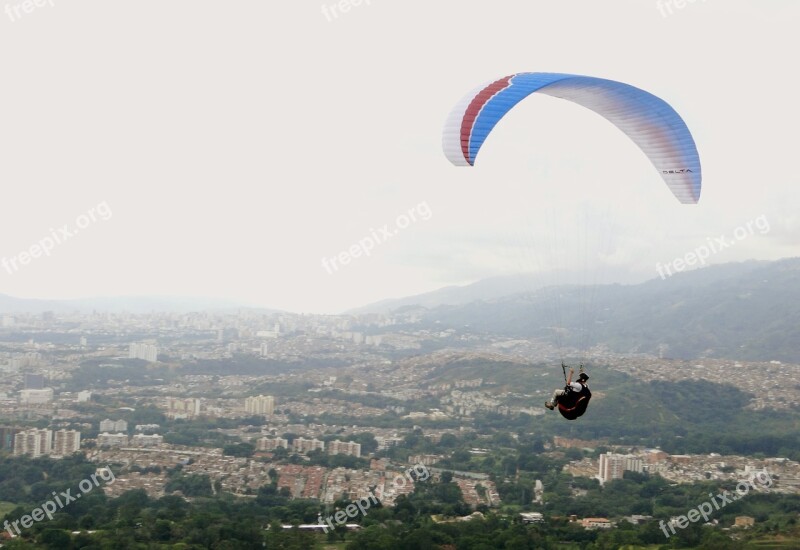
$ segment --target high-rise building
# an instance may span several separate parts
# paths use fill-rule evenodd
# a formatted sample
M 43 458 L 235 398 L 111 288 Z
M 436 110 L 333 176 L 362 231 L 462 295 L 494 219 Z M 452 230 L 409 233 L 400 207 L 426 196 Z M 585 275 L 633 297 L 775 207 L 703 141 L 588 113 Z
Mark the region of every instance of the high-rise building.
M 292 449 L 296 452 L 303 453 L 307 453 L 316 450 L 325 451 L 325 442 L 315 439 L 310 440 L 302 438 L 296 438 L 292 444 Z
M 33 405 L 38 404 L 45 404 L 51 402 L 53 399 L 54 393 L 52 388 L 47 388 L 43 389 L 26 389 L 20 390 L 20 403 L 23 404 Z
M 157 362 L 158 350 L 157 346 L 151 344 L 139 343 L 131 343 L 129 349 L 129 358 L 144 360 L 150 362 Z
M 22 456 L 27 455 L 35 458 L 41 455 L 41 448 L 40 446 L 41 440 L 35 429 L 16 433 L 14 443 L 14 456 Z
M 262 438 L 256 441 L 256 449 L 259 451 L 272 451 L 278 448 L 288 449 L 288 440 L 281 438 Z
M 24 389 L 28 389 L 41 390 L 45 388 L 45 380 L 43 375 L 30 373 L 24 373 Z
M 15 436 L 23 430 L 21 428 L 2 426 L 0 426 L 0 450 L 11 452 L 13 452 L 14 448 L 14 444 Z
M 45 429 L 31 429 L 16 434 L 14 440 L 14 456 L 20 456 L 27 455 L 35 458 L 52 452 L 53 431 Z
M 644 470 L 642 459 L 633 455 L 623 455 L 608 453 L 600 455 L 599 466 L 599 478 L 603 483 L 615 479 L 622 479 L 625 471 L 632 471 L 640 473 Z
M 378 444 L 378 450 L 384 450 L 403 444 L 403 439 L 399 437 L 381 437 L 379 436 L 375 438 Z
M 644 462 L 642 458 L 631 455 L 626 456 L 625 470 L 639 473 L 643 473 L 644 469 Z
M 272 415 L 274 411 L 274 399 L 272 396 L 268 396 L 258 395 L 260 396 L 246 398 L 245 403 L 245 409 L 247 413 L 258 415 Z
M 52 430 L 46 429 L 37 430 L 39 433 L 41 454 L 51 454 L 53 447 L 53 434 Z
M 172 418 L 190 418 L 200 415 L 201 409 L 201 400 L 198 398 L 179 398 L 169 397 L 167 401 L 168 416 Z
M 99 425 L 99 431 L 104 432 L 127 432 L 128 428 L 128 423 L 124 420 L 116 420 L 106 419 L 101 421 Z
M 62 429 L 55 432 L 54 437 L 53 454 L 59 456 L 67 456 L 79 451 L 81 434 L 79 431 Z
M 339 454 L 350 456 L 361 457 L 361 444 L 350 441 L 344 442 L 337 440 L 335 440 L 328 443 L 328 454 L 334 455 Z

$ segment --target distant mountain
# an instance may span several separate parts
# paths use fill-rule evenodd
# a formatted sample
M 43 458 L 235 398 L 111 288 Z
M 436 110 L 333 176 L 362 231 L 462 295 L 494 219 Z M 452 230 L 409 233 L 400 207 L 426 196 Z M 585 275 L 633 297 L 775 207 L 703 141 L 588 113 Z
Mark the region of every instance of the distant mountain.
M 8 295 L 0 294 L 0 313 L 40 313 L 44 311 L 61 311 L 61 303 L 57 301 L 16 298 Z
M 207 310 L 216 310 L 235 309 L 246 307 L 233 301 L 193 297 L 159 297 L 153 296 L 105 297 L 70 300 L 45 300 L 18 298 L 0 294 L 0 313 L 31 313 L 36 314 L 48 311 L 63 313 L 78 311 L 100 311 L 140 313 L 147 313 L 157 311 L 170 311 L 181 312 Z
M 365 313 L 386 313 L 407 306 L 417 306 L 433 308 L 443 305 L 463 305 L 478 301 L 494 300 L 510 295 L 529 292 L 557 284 L 579 284 L 587 282 L 591 277 L 583 273 L 554 271 L 545 273 L 501 276 L 484 279 L 468 285 L 444 287 L 427 293 L 396 299 L 389 299 L 373 303 L 347 312 L 352 314 Z M 626 270 L 617 270 L 605 269 L 602 274 L 602 281 L 614 281 L 625 284 L 638 283 L 646 280 L 645 276 L 633 274 Z
M 635 285 L 567 286 L 540 288 L 534 291 L 460 305 L 435 307 L 423 313 L 423 322 L 431 329 L 470 327 L 470 330 L 507 336 L 544 338 L 558 345 L 586 349 L 596 344 L 605 344 L 615 351 L 657 353 L 676 358 L 723 357 L 757 360 L 797 361 L 800 338 L 800 259 L 787 259 L 775 262 L 749 262 L 721 265 L 679 274 L 664 280 L 659 278 Z

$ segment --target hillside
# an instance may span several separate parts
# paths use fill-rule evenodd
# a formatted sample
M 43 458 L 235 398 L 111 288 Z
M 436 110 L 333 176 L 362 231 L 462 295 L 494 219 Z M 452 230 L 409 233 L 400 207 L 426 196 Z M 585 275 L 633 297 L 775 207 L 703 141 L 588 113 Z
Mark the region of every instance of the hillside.
M 769 360 L 795 361 L 800 340 L 800 258 L 773 262 L 751 262 L 724 265 L 680 274 L 665 280 L 655 279 L 638 285 L 608 285 L 589 288 L 574 286 L 553 287 L 455 306 L 442 306 L 426 311 L 423 322 L 431 327 L 469 328 L 474 331 L 514 337 L 539 337 L 584 349 L 596 344 L 605 344 L 615 351 L 628 352 L 664 353 L 675 358 L 724 357 L 748 360 Z

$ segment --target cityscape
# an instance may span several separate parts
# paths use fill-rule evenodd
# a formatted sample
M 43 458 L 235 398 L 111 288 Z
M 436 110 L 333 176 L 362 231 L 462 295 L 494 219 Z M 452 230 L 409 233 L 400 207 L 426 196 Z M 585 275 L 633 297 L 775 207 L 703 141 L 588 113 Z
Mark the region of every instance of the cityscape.
M 4 315 L 2 332 L 20 341 L 3 343 L 0 361 L 5 383 L 0 398 L 2 451 L 14 456 L 62 458 L 78 453 L 92 463 L 114 469 L 116 481 L 104 490 L 111 498 L 137 489 L 156 499 L 171 493 L 169 471 L 180 465 L 185 475 L 207 476 L 211 491 L 252 498 L 274 475 L 278 489 L 293 499 L 309 499 L 329 507 L 342 498 L 355 501 L 379 493 L 382 504 L 391 507 L 399 496 L 413 494 L 417 479 L 395 483 L 409 467 L 420 466 L 440 477 L 453 455 L 440 442 L 469 435 L 477 442 L 490 436 L 477 434 L 475 419 L 484 414 L 515 418 L 544 419 L 546 411 L 541 405 L 558 379 L 546 370 L 537 375 L 544 381 L 532 393 L 521 393 L 479 377 L 452 375 L 446 381 L 433 374 L 445 364 L 555 363 L 556 351 L 546 342 L 480 334 L 467 329 L 424 329 L 417 314 L 301 315 L 244 310 L 233 312 L 157 313 L 146 315 L 95 313 Z M 542 453 L 563 458 L 568 450 L 581 451 L 564 462 L 562 473 L 598 480 L 601 485 L 624 478 L 626 472 L 659 476 L 671 483 L 726 482 L 768 472 L 771 484 L 758 490 L 793 495 L 800 493 L 800 463 L 786 458 L 707 454 L 670 454 L 659 449 L 547 435 Z M 748 410 L 781 410 L 798 405 L 794 395 L 775 401 L 783 380 L 800 376 L 800 366 L 772 360 L 756 363 L 716 359 L 693 361 L 614 353 L 600 347 L 592 350 L 592 363 L 654 382 L 720 379 L 751 396 Z M 484 510 L 501 508 L 504 503 L 492 471 L 452 471 L 453 479 L 470 508 Z M 548 488 L 537 478 L 529 505 L 519 514 L 527 520 L 544 517 L 536 510 Z M 200 435 L 190 442 L 180 428 L 201 421 L 213 426 L 214 444 Z M 605 518 L 593 514 L 573 520 L 590 530 L 612 528 L 622 518 Z M 435 452 L 401 452 L 415 434 L 421 435 Z M 349 465 L 319 464 L 319 456 L 359 459 Z M 245 373 L 254 365 L 266 371 L 277 363 L 285 368 L 274 374 Z M 488 443 L 467 449 L 475 457 L 491 454 Z M 131 423 L 139 410 L 163 421 Z M 95 385 L 88 374 L 103 373 Z M 606 398 L 601 390 L 595 396 L 596 404 Z

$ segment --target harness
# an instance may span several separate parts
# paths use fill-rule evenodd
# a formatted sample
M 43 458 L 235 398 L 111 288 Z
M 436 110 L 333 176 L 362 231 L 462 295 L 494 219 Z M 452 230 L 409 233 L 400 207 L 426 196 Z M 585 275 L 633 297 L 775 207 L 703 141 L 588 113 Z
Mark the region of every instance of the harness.
M 570 385 L 566 384 L 567 379 L 566 374 L 566 366 L 562 361 L 562 368 L 564 372 L 565 384 L 565 389 L 566 393 L 558 399 L 557 405 L 560 413 L 565 419 L 572 420 L 576 419 L 584 414 L 588 406 L 589 401 L 591 398 L 591 392 L 586 384 L 579 381 L 583 388 L 577 393 Z M 583 372 L 583 366 L 581 365 L 580 371 Z

